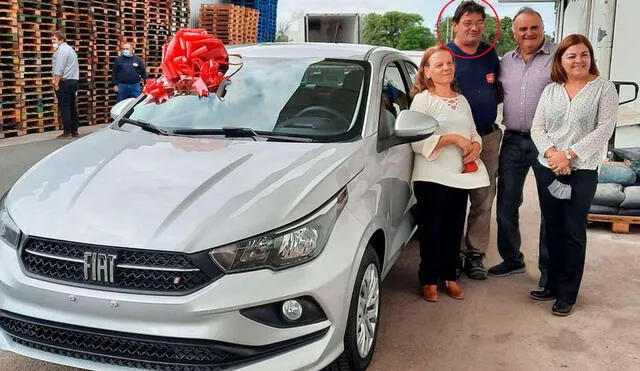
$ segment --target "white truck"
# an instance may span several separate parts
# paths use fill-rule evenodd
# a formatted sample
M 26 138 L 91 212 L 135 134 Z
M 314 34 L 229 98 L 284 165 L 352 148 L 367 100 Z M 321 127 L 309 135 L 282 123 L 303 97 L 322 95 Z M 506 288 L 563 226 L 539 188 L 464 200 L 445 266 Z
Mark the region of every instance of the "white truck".
M 287 26 L 286 33 L 289 42 L 314 42 L 337 43 L 350 43 L 359 44 L 361 31 L 361 16 L 357 13 L 308 13 L 303 16 L 291 22 Z

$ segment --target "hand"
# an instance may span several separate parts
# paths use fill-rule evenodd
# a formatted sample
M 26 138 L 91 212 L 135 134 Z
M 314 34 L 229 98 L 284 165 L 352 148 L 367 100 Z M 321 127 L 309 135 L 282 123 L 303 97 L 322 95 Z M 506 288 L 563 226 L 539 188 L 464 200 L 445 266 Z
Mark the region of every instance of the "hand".
M 548 158 L 548 162 L 551 169 L 554 173 L 557 171 L 559 172 L 571 167 L 571 162 L 566 157 L 565 153 L 562 151 L 557 151 L 557 150 L 551 154 Z
M 556 176 L 565 175 L 570 175 L 572 171 L 571 167 L 567 167 L 565 168 L 561 168 L 554 170 L 553 171 Z
M 53 85 L 55 91 L 57 91 L 59 88 L 59 84 L 55 83 Z
M 472 162 L 476 162 L 479 157 L 481 151 L 481 147 L 479 143 L 477 142 L 472 142 L 471 144 L 472 150 L 464 156 L 463 163 L 466 164 Z
M 460 148 L 461 148 L 463 156 L 466 158 L 468 154 L 470 154 L 473 149 L 472 142 L 463 136 L 457 135 L 456 138 L 455 145 L 456 145 Z
M 114 92 L 116 92 L 116 94 L 119 90 L 119 88 L 117 84 L 115 87 L 114 85 Z
M 558 150 L 554 147 L 550 147 L 544 154 L 544 156 L 547 160 L 548 159 Z

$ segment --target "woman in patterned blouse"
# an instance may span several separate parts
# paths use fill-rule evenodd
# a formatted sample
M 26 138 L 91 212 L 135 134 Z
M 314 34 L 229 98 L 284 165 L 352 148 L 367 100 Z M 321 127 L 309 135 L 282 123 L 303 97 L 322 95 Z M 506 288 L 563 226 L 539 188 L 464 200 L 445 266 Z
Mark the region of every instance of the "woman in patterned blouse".
M 598 166 L 606 156 L 608 142 L 616 126 L 618 98 L 614 84 L 600 76 L 596 65 L 592 46 L 585 36 L 574 34 L 565 38 L 558 47 L 554 56 L 551 77 L 554 82 L 546 87 L 539 102 L 532 125 L 531 136 L 541 154 L 539 160 L 545 167 L 544 176 L 537 178 L 542 210 L 547 230 L 547 243 L 549 251 L 549 279 L 544 291 L 531 292 L 530 296 L 537 300 L 556 300 L 552 310 L 553 314 L 565 316 L 570 314 L 576 301 L 583 274 L 586 248 L 586 229 L 588 212 L 596 190 Z M 559 199 L 550 192 L 549 187 L 559 177 L 570 186 L 571 194 L 568 199 Z

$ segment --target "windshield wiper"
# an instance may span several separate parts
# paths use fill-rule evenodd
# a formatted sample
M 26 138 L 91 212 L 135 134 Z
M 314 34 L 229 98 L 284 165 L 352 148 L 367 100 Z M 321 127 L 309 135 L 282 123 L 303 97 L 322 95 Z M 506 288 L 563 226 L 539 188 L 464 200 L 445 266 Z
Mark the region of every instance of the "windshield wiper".
M 121 118 L 120 121 L 122 123 L 126 123 L 134 125 L 139 127 L 146 131 L 161 135 L 167 135 L 171 134 L 171 133 L 152 124 L 146 121 L 127 118 Z M 123 126 L 121 124 L 119 127 Z
M 172 134 L 183 135 L 223 135 L 227 138 L 252 138 L 255 142 L 258 139 L 270 139 L 294 142 L 313 142 L 312 138 L 292 136 L 286 133 L 276 133 L 260 131 L 256 131 L 252 128 L 238 127 L 224 127 L 220 129 L 179 129 L 172 131 Z

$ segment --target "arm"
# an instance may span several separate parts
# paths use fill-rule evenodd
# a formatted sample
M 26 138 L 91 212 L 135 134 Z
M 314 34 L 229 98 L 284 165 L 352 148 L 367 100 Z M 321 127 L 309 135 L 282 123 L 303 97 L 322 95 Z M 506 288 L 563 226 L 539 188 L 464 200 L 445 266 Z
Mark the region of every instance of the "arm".
M 550 103 L 551 95 L 550 91 L 552 86 L 551 84 L 544 88 L 539 101 L 537 107 L 533 120 L 531 130 L 531 137 L 539 152 L 548 158 L 548 154 L 554 152 L 555 148 L 554 144 L 548 136 L 546 127 L 547 107 Z
M 59 86 L 61 80 L 64 73 L 64 67 L 66 63 L 66 55 L 61 55 L 60 50 L 59 50 L 55 52 L 58 54 L 57 58 L 54 58 L 53 73 L 54 77 L 53 80 L 54 88 L 57 90 Z
M 428 159 L 432 155 L 436 148 L 440 140 L 441 135 L 433 134 L 428 138 L 424 140 L 416 142 L 412 142 L 411 146 L 414 152 L 421 154 Z M 410 111 L 411 110 L 424 113 L 429 115 L 429 111 L 428 96 L 425 94 L 417 94 L 414 98 L 410 107 Z M 436 155 L 434 158 L 438 156 Z
M 450 145 L 458 145 L 458 143 L 462 137 L 458 135 L 439 135 L 435 134 L 422 141 L 412 143 L 411 145 L 414 152 L 421 154 L 428 160 L 435 160 L 441 153 L 442 149 Z M 410 108 L 412 110 L 427 114 L 431 114 L 429 106 L 429 97 L 425 94 L 417 94 L 414 98 Z
M 147 78 L 146 67 L 144 62 L 141 58 L 137 58 L 139 59 L 139 72 L 143 82 L 147 80 L 148 76 Z
M 616 126 L 618 109 L 618 97 L 613 83 L 607 82 L 603 88 L 599 99 L 598 106 L 597 121 L 595 129 L 570 147 L 569 152 L 573 158 L 587 158 L 601 151 L 603 147 L 606 147 L 609 140 L 613 134 Z

